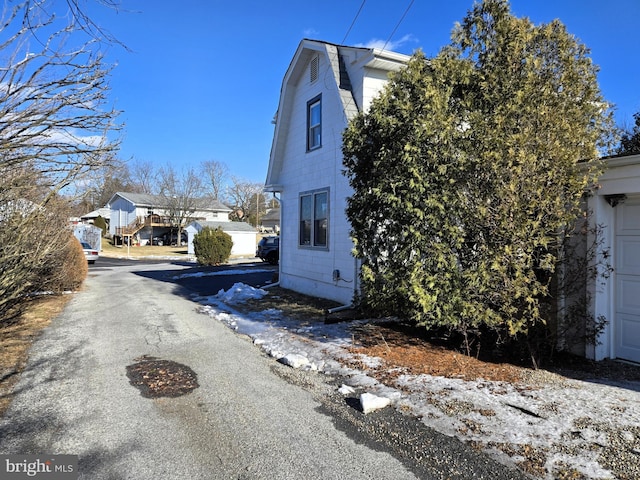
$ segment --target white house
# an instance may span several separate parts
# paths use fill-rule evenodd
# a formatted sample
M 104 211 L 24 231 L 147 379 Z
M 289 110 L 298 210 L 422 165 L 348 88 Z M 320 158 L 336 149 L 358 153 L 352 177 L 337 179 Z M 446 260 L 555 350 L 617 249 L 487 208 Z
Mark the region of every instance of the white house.
M 220 228 L 226 233 L 230 235 L 233 242 L 231 253 L 231 257 L 254 257 L 256 252 L 257 240 L 257 229 L 245 222 L 221 221 L 196 221 L 188 225 L 185 230 L 188 236 L 188 254 L 194 255 L 194 250 L 193 241 L 195 234 L 199 233 L 203 228 L 208 227 L 215 229 Z
M 266 181 L 264 190 L 279 194 L 281 215 L 279 281 L 284 288 L 349 304 L 358 288 L 359 265 L 352 254 L 353 245 L 350 236 L 350 226 L 345 214 L 346 200 L 352 193 L 347 179 L 342 173 L 342 134 L 348 123 L 359 111 L 365 111 L 387 81 L 389 73 L 400 69 L 409 61 L 409 56 L 372 48 L 358 48 L 305 39 L 299 45 L 283 80 L 275 123 L 275 129 Z
M 81 216 L 80 219 L 83 223 L 93 224 L 96 218 L 100 216 L 104 219 L 107 224 L 108 224 L 110 220 L 110 216 L 111 212 L 109 208 L 103 207 L 98 209 Z
M 607 279 L 600 279 L 591 285 L 592 312 L 596 317 L 603 316 L 607 319 L 608 323 L 600 338 L 600 345 L 589 347 L 586 355 L 596 360 L 607 358 L 617 358 L 640 362 L 640 154 L 606 159 L 607 168 L 600 180 L 600 187 L 589 199 L 589 207 L 594 225 L 602 226 L 604 236 L 600 251 L 609 251 L 613 272 Z
M 169 208 L 162 196 L 124 192 L 116 192 L 109 201 L 108 206 L 110 211 L 109 232 L 113 237 L 128 238 L 133 238 L 143 245 L 150 243 L 152 238 L 162 235 L 177 227 L 169 216 Z M 189 221 L 213 221 L 228 222 L 231 209 L 214 199 L 198 199 L 196 210 L 191 213 Z

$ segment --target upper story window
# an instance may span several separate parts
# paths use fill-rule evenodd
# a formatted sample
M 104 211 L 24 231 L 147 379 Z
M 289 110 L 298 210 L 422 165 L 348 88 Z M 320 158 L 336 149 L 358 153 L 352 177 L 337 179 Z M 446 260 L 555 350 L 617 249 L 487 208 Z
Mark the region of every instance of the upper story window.
M 328 244 L 329 210 L 328 212 L 328 190 L 321 190 L 315 192 L 302 194 L 300 197 L 300 215 L 299 238 L 299 245 L 303 246 L 327 248 Z
M 320 95 L 307 103 L 307 151 L 313 150 L 321 147 L 322 133 L 321 97 Z

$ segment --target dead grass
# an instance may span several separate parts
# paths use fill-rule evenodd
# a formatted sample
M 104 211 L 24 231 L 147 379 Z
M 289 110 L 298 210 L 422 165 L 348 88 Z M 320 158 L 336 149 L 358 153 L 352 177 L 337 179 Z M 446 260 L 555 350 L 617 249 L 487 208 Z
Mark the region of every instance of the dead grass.
M 0 416 L 3 416 L 12 399 L 12 390 L 27 362 L 29 348 L 34 340 L 39 334 L 63 309 L 70 299 L 69 295 L 43 296 L 30 304 L 25 312 L 16 322 L 0 328 Z
M 133 246 L 129 247 L 125 246 L 114 246 L 108 240 L 103 240 L 100 255 L 107 257 L 147 257 L 152 256 L 165 257 L 169 256 L 174 257 L 187 257 L 188 255 L 187 246 Z
M 373 377 L 384 383 L 394 385 L 398 376 L 405 373 L 415 375 L 423 374 L 468 380 L 482 379 L 517 384 L 531 382 L 536 373 L 527 365 L 508 363 L 498 354 L 494 359 L 489 352 L 483 359 L 468 356 L 463 353 L 461 346 L 431 339 L 425 330 L 394 322 L 385 324 L 373 323 L 353 327 L 351 352 L 381 359 L 383 364 L 376 368 L 357 364 L 359 360 L 353 360 L 353 367 L 360 367 Z M 358 312 L 350 311 L 327 315 L 327 310 L 338 305 L 334 302 L 301 294 L 277 287 L 268 290 L 268 294 L 261 299 L 248 302 L 239 308 L 246 311 L 260 311 L 273 308 L 282 311 L 285 316 L 298 320 L 303 324 L 318 322 L 350 321 L 358 316 Z M 640 366 L 611 360 L 596 362 L 572 355 L 557 353 L 553 362 L 546 370 L 573 378 L 594 377 L 613 380 L 640 381 Z
M 376 369 L 375 376 L 381 377 L 387 382 L 392 382 L 401 374 L 418 375 L 422 374 L 467 380 L 474 380 L 480 378 L 493 381 L 519 382 L 522 378 L 522 368 L 503 363 L 486 362 L 460 353 L 454 349 L 436 345 L 418 337 L 413 337 L 408 333 L 398 329 L 380 325 L 366 325 L 368 326 L 353 329 L 354 345 L 350 352 L 380 358 L 384 364 Z

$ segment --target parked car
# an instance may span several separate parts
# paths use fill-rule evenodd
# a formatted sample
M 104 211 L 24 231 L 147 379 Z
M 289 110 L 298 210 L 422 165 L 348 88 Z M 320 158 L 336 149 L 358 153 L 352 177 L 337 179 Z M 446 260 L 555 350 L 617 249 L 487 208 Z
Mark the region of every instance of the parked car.
M 164 245 L 168 245 L 173 246 L 178 245 L 178 236 L 177 232 L 166 233 L 163 237 L 163 241 Z M 187 233 L 183 231 L 181 235 L 181 240 L 179 245 L 186 245 L 188 242 L 188 238 Z
M 256 257 L 258 257 L 267 262 L 273 265 L 278 264 L 279 260 L 279 236 L 267 236 L 269 237 L 264 237 L 259 241 L 256 253 Z
M 99 251 L 91 247 L 91 245 L 86 242 L 81 242 L 83 249 L 84 254 L 89 264 L 94 264 L 97 259 L 99 258 Z

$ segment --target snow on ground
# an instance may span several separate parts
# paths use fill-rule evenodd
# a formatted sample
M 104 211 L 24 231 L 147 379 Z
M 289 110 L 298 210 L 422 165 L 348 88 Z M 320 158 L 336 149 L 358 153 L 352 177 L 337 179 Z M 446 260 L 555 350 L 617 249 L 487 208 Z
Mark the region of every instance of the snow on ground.
M 365 321 L 332 324 L 300 322 L 285 318 L 281 311 L 272 309 L 244 315 L 233 308 L 250 298 L 260 298 L 268 292 L 237 282 L 232 288 L 213 296 L 196 298 L 202 305 L 202 311 L 240 333 L 247 335 L 259 346 L 276 359 L 305 357 L 309 362 L 297 362 L 304 368 L 342 377 L 347 384 L 359 391 L 390 399 L 395 407 L 412 413 L 430 427 L 466 442 L 477 442 L 504 463 L 513 464 L 524 460 L 523 453 L 538 450 L 545 458 L 546 479 L 557 478 L 562 470 L 579 472 L 582 476 L 565 478 L 608 479 L 617 478 L 608 468 L 629 472 L 628 478 L 640 478 L 640 384 L 636 382 L 614 385 L 575 380 L 545 372 L 544 381 L 528 386 L 479 379 L 472 381 L 424 375 L 404 375 L 399 378 L 398 389 L 383 385 L 363 371 L 345 366 L 348 360 L 359 360 L 365 367 L 378 365 L 381 360 L 347 352 L 351 342 L 350 328 Z
M 175 279 L 180 279 L 194 277 L 217 276 L 221 276 L 240 275 L 248 273 L 264 273 L 273 272 L 273 269 L 257 269 L 237 269 L 231 270 L 209 271 L 204 271 L 188 273 L 177 275 L 172 278 Z

